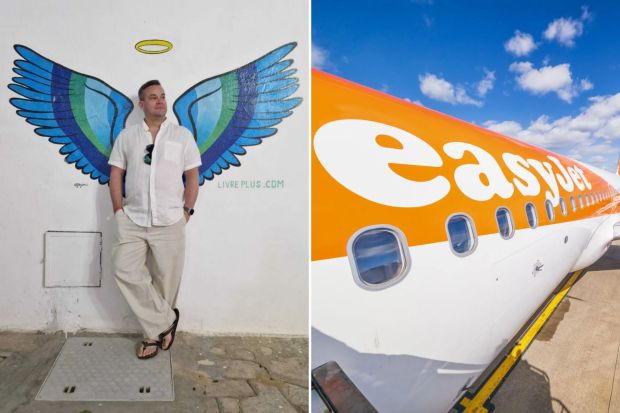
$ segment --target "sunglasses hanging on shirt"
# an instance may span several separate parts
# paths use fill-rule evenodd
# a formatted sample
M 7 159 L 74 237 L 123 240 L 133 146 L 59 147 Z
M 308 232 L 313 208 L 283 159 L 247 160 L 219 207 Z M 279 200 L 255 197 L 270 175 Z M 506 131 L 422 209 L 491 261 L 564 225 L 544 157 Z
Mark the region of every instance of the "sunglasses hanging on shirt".
M 147 165 L 151 165 L 153 149 L 154 149 L 154 144 L 148 144 L 145 149 L 147 152 L 147 153 L 144 157 L 144 161 Z

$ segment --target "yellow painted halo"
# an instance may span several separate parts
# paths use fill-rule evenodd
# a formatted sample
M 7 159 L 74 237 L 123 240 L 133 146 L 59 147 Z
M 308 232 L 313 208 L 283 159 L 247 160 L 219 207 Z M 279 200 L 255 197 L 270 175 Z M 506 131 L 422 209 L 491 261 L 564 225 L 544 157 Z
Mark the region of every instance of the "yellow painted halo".
M 140 52 L 146 54 L 160 54 L 165 53 L 171 50 L 173 46 L 171 42 L 165 40 L 153 39 L 143 40 L 135 44 L 135 49 Z M 155 50 L 151 50 L 145 49 L 145 46 L 159 46 L 163 49 Z

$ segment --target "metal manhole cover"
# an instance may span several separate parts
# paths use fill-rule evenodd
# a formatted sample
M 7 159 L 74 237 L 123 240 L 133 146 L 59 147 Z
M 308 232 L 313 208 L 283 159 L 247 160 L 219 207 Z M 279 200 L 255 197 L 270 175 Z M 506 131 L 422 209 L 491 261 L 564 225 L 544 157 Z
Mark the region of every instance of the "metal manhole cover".
M 51 401 L 174 401 L 174 389 L 170 351 L 160 351 L 156 357 L 148 360 L 139 360 L 136 356 L 136 340 L 125 338 L 74 338 L 67 340 L 35 399 Z

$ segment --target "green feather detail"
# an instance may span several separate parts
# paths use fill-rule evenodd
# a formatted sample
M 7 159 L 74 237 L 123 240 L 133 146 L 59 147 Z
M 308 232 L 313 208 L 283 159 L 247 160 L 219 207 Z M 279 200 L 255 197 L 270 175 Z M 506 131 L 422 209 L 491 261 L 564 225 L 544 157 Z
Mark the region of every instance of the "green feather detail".
M 217 123 L 212 133 L 200 147 L 199 149 L 201 154 L 205 153 L 208 148 L 214 143 L 228 125 L 234 114 L 237 108 L 237 100 L 239 92 L 238 82 L 236 73 L 232 72 L 221 77 L 222 100 L 223 98 L 221 113 Z
M 111 150 L 104 145 L 102 145 L 91 127 L 88 121 L 85 110 L 85 101 L 86 77 L 73 73 L 69 82 L 69 93 L 71 108 L 78 125 L 84 134 L 89 140 L 101 153 L 107 157 L 109 157 Z

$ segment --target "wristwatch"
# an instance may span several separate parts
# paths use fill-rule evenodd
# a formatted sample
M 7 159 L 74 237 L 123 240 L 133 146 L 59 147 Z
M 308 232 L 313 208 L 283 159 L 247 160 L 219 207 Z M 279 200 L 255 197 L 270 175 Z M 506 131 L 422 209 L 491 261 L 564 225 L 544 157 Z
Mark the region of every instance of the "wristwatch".
M 190 216 L 194 214 L 194 212 L 195 212 L 193 208 L 189 208 L 185 206 L 183 208 L 185 212 L 187 212 Z

